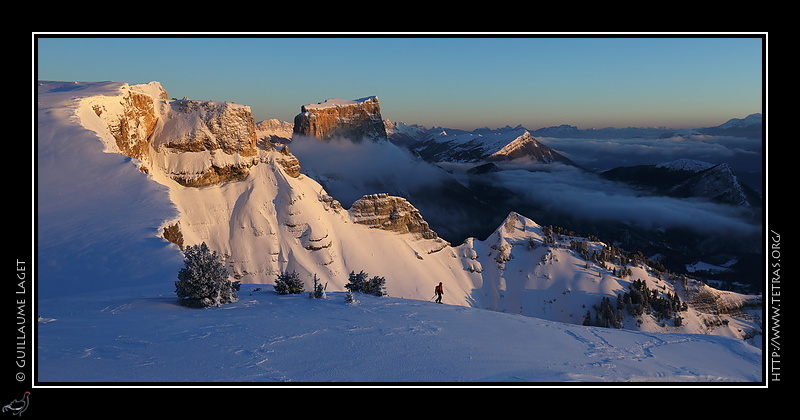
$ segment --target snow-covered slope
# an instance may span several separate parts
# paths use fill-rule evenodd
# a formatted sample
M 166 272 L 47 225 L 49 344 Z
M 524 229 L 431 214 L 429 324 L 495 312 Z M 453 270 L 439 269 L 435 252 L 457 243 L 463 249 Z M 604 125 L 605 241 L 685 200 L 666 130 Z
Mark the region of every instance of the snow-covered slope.
M 758 328 L 758 321 L 733 315 L 751 297 L 726 293 L 663 276 L 649 267 L 613 261 L 594 262 L 572 248 L 573 237 L 551 234 L 528 218 L 514 213 L 485 241 L 471 239 L 462 244 L 442 247 L 442 241 L 361 225 L 314 180 L 305 175 L 291 176 L 283 168 L 279 151 L 260 149 L 246 179 L 200 188 L 182 186 L 151 162 L 160 157 L 153 149 L 141 160 L 127 158 L 113 151 L 100 120 L 79 98 L 107 98 L 109 109 L 117 100 L 120 83 L 40 83 L 37 144 L 38 230 L 38 312 L 43 321 L 40 330 L 40 370 L 43 380 L 232 380 L 379 380 L 466 380 L 630 380 L 680 377 L 694 368 L 694 361 L 677 364 L 693 368 L 666 371 L 630 357 L 630 370 L 613 374 L 602 363 L 585 372 L 591 353 L 607 360 L 616 352 L 644 353 L 640 337 L 651 343 L 680 343 L 712 347 L 711 352 L 748 354 L 720 371 L 698 371 L 690 380 L 759 380 L 758 350 L 741 339 Z M 582 327 L 583 317 L 604 296 L 613 298 L 639 277 L 661 293 L 678 293 L 685 302 L 702 295 L 703 302 L 730 301 L 728 315 L 689 307 L 679 327 L 650 316 L 628 320 L 626 327 L 650 332 L 707 333 L 736 338 L 664 337 Z M 172 286 L 182 262 L 180 249 L 161 238 L 163 226 L 179 224 L 185 245 L 203 242 L 228 257 L 231 273 L 247 285 L 239 303 L 225 308 L 191 312 L 175 306 Z M 269 294 L 277 272 L 297 270 L 310 288 L 312 276 L 320 278 L 333 296 L 343 291 L 349 271 L 363 271 L 387 278 L 388 300 L 369 300 L 368 306 L 346 307 L 332 301 L 308 303 L 299 297 L 280 298 Z M 423 357 L 439 351 L 450 351 L 460 342 L 459 356 L 483 361 L 479 372 L 450 371 L 443 376 L 431 376 L 428 369 L 398 371 L 390 364 L 364 374 L 335 367 L 335 363 L 393 346 Z M 575 347 L 549 347 L 548 356 L 527 362 L 515 355 L 491 358 L 496 344 L 518 342 L 516 326 L 533 329 L 541 342 L 554 343 L 567 336 Z M 316 349 L 334 336 L 357 355 L 338 354 L 336 346 L 322 357 L 325 369 L 289 372 L 289 356 L 274 364 L 273 344 L 306 334 L 322 338 L 289 340 L 297 357 L 320 358 Z M 171 366 L 178 353 L 202 336 L 215 355 L 204 373 L 182 374 Z M 425 308 L 437 282 L 444 281 L 446 309 Z M 503 327 L 481 342 L 468 331 L 499 322 Z M 353 309 L 361 314 L 354 320 L 334 326 L 333 321 Z M 432 336 L 450 341 L 418 348 Z M 600 251 L 606 247 L 600 241 L 590 241 L 588 249 Z M 205 154 L 182 155 L 186 159 L 209 159 Z M 446 314 L 450 321 L 440 326 L 433 320 Z M 266 316 L 271 328 L 256 332 Z M 283 330 L 294 316 L 304 320 Z M 622 278 L 616 274 L 626 267 L 633 273 Z M 358 343 L 381 341 L 385 340 L 366 349 Z M 560 363 L 560 374 L 547 370 Z M 92 365 L 94 374 L 81 373 Z
M 391 384 L 514 384 L 646 382 L 714 385 L 726 382 L 761 382 L 761 350 L 740 340 L 708 335 L 647 333 L 558 323 L 530 317 L 408 299 L 359 295 L 357 305 L 345 304 L 343 292 L 329 293 L 327 299 L 311 299 L 304 295 L 279 295 L 251 285 L 243 285 L 239 301 L 222 307 L 197 310 L 177 305 L 169 287 L 159 286 L 121 293 L 95 292 L 73 299 L 44 301 L 37 345 L 39 380 L 46 385 L 98 383 L 172 383 L 205 382 L 212 386 L 277 384 L 345 386 L 356 382 L 370 385 Z
M 40 297 L 60 296 L 83 293 L 87 290 L 137 286 L 143 284 L 161 283 L 174 277 L 182 262 L 181 253 L 160 237 L 160 225 L 178 215 L 166 187 L 149 179 L 138 170 L 135 160 L 114 152 L 104 153 L 105 143 L 99 141 L 96 133 L 83 126 L 77 114 L 80 110 L 80 97 L 118 96 L 121 83 L 95 83 L 49 82 L 39 84 L 38 97 L 36 157 L 36 215 L 37 291 Z

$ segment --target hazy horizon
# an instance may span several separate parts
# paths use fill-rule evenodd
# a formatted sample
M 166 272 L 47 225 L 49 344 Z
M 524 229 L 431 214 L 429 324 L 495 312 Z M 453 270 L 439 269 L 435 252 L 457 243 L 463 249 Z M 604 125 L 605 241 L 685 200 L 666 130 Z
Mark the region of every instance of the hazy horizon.
M 143 35 L 63 34 L 35 34 L 36 80 L 85 81 L 114 81 L 134 84 L 159 81 L 171 97 L 235 102 L 251 107 L 255 121 L 274 119 L 291 122 L 302 106 L 332 98 L 353 99 L 377 95 L 384 119 L 411 124 L 466 129 L 523 125 L 531 129 L 567 124 L 580 128 L 631 127 L 693 128 L 719 125 L 728 120 L 763 112 L 764 35 L 634 36 L 599 37 L 517 36 L 422 37 L 352 35 L 311 37 L 255 35 L 148 36 Z

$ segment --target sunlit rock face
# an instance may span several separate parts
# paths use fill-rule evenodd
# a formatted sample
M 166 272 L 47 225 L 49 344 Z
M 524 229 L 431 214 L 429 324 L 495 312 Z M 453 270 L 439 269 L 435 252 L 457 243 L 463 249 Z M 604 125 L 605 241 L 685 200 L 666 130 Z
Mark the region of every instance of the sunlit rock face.
M 294 178 L 300 177 L 301 170 L 301 166 L 299 160 L 289 151 L 289 146 L 285 146 L 276 150 L 278 156 L 276 160 L 280 163 L 286 173 L 290 176 Z
M 167 98 L 167 94 L 160 84 L 153 82 L 149 84 L 130 86 L 126 84 L 121 86 L 118 101 L 108 101 L 103 98 L 89 98 L 84 100 L 103 124 L 113 139 L 117 151 L 124 155 L 137 159 L 142 159 L 147 155 L 149 142 L 161 119 L 160 114 L 160 103 Z
M 313 137 L 323 140 L 339 137 L 344 137 L 354 141 L 369 140 L 387 140 L 386 129 L 380 111 L 380 105 L 377 97 L 373 96 L 354 100 L 331 99 L 315 104 L 301 106 L 301 113 L 294 118 L 294 135 Z
M 434 239 L 438 237 L 414 206 L 402 197 L 391 196 L 385 193 L 366 195 L 354 202 L 349 211 L 354 222 L 372 227 L 399 233 L 409 233 L 425 239 Z
M 269 119 L 256 123 L 256 131 L 259 142 L 263 143 L 265 146 L 270 144 L 275 145 L 283 145 L 291 143 L 294 124 L 289 122 L 281 121 L 277 119 Z
M 256 132 L 255 123 L 249 106 L 216 101 L 175 100 L 171 104 L 171 108 L 163 129 L 153 143 L 154 147 L 164 147 L 174 149 L 178 151 L 213 151 L 218 150 L 230 155 L 252 156 L 256 154 Z
M 241 180 L 247 177 L 251 167 L 259 162 L 255 121 L 249 106 L 219 101 L 212 101 L 167 99 L 167 93 L 159 83 L 153 82 L 145 85 L 121 85 L 119 99 L 99 98 L 88 98 L 89 105 L 101 122 L 100 127 L 105 127 L 113 142 L 110 149 L 141 161 L 141 170 L 149 173 L 152 166 L 157 166 L 172 179 L 184 186 L 200 187 Z M 299 172 L 299 163 L 291 161 L 293 157 L 286 150 L 287 171 Z
M 259 162 L 255 123 L 249 106 L 217 101 L 172 100 L 163 114 L 163 122 L 150 141 L 154 151 L 154 164 L 158 164 L 170 177 L 184 186 L 201 187 L 242 180 L 248 176 L 251 167 Z

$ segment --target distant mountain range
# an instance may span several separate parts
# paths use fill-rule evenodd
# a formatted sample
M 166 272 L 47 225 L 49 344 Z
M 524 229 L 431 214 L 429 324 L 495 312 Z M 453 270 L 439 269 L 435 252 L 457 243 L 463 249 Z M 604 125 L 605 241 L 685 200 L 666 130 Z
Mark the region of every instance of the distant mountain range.
M 425 129 L 421 127 L 387 123 L 389 138 L 395 143 L 409 149 L 425 160 L 434 163 L 448 162 L 478 164 L 467 171 L 473 175 L 501 170 L 498 164 L 511 161 L 543 164 L 558 163 L 579 167 L 576 163 L 534 138 L 534 134 L 549 137 L 599 138 L 620 136 L 650 138 L 704 133 L 721 135 L 760 136 L 762 125 L 762 114 L 752 114 L 743 119 L 733 118 L 720 126 L 680 131 L 661 128 L 613 128 L 580 130 L 573 126 L 564 125 L 531 131 L 519 126 L 494 129 L 483 128 L 470 131 L 452 130 L 439 128 Z M 685 198 L 705 198 L 716 202 L 745 207 L 761 207 L 761 195 L 741 182 L 728 164 L 714 164 L 692 159 L 685 158 L 659 164 L 618 167 L 601 173 L 604 178 L 629 184 L 637 188 L 644 188 L 656 194 Z
M 466 132 L 455 130 L 430 130 L 417 132 L 415 137 L 408 132 L 398 135 L 390 134 L 390 138 L 413 151 L 425 160 L 431 162 L 459 162 L 466 163 L 505 162 L 521 159 L 543 163 L 559 163 L 576 166 L 574 162 L 535 139 L 529 130 L 519 127 L 513 128 L 506 127 L 495 130 L 482 129 Z M 400 142 L 396 139 L 402 136 Z
M 471 236 L 484 237 L 512 210 L 531 216 L 541 223 L 556 225 L 610 239 L 624 247 L 666 257 L 665 262 L 671 269 L 682 271 L 699 258 L 722 263 L 732 260 L 739 262 L 724 277 L 751 283 L 758 268 L 759 250 L 751 230 L 697 231 L 689 224 L 724 226 L 738 220 L 748 225 L 761 218 L 762 197 L 747 184 L 760 184 L 761 174 L 752 165 L 755 154 L 760 153 L 756 142 L 762 137 L 763 121 L 761 114 L 751 114 L 744 118 L 733 118 L 718 126 L 689 129 L 642 127 L 580 129 L 569 124 L 531 130 L 522 126 L 465 130 L 441 127 L 427 127 L 384 119 L 388 142 L 412 153 L 418 162 L 395 153 L 382 164 L 377 157 L 387 152 L 360 156 L 362 166 L 373 168 L 371 177 L 348 175 L 353 169 L 334 164 L 337 149 L 320 152 L 326 146 L 296 147 L 288 123 L 260 123 L 260 137 L 279 144 L 292 144 L 292 149 L 306 165 L 306 171 L 346 202 L 350 190 L 351 201 L 359 197 L 355 192 L 368 188 L 406 197 L 419 209 L 434 229 L 447 240 L 458 242 Z M 698 160 L 688 148 L 683 159 L 673 159 L 645 165 L 622 165 L 601 171 L 585 169 L 564 154 L 545 144 L 557 139 L 563 139 L 559 146 L 569 146 L 571 154 L 591 157 L 576 140 L 606 141 L 614 145 L 636 145 L 616 149 L 617 156 L 627 160 L 620 153 L 648 149 L 649 144 L 676 145 L 678 151 L 688 145 L 707 145 L 711 135 L 737 143 L 732 148 L 743 150 L 739 145 L 746 145 L 747 172 L 738 175 L 731 165 Z M 420 170 L 420 161 L 446 169 L 450 176 L 434 175 Z M 681 219 L 686 229 L 661 225 L 661 217 Z M 605 191 L 611 186 L 598 183 L 600 178 L 623 186 L 620 191 Z M 581 188 L 586 198 L 570 198 L 569 193 Z M 425 183 L 415 183 L 417 172 L 428 174 Z M 729 219 L 721 225 L 711 221 L 716 215 Z M 714 210 L 702 202 L 730 207 Z M 613 161 L 613 156 L 599 156 L 607 164 Z M 652 201 L 639 211 L 637 206 Z M 673 200 L 658 204 L 660 198 Z M 350 118 L 343 118 L 343 124 L 349 124 Z M 743 168 L 741 160 L 733 162 Z
M 716 202 L 745 207 L 762 207 L 761 196 L 751 188 L 740 182 L 729 166 L 724 163 L 714 165 L 709 163 L 688 159 L 682 159 L 655 165 L 642 165 L 617 168 L 601 173 L 607 179 L 625 182 L 636 187 L 645 188 L 655 193 L 676 197 L 694 197 L 705 198 Z
M 652 255 L 662 255 L 669 268 L 682 271 L 694 259 L 703 258 L 720 264 L 735 261 L 735 268 L 718 277 L 750 283 L 757 278 L 759 255 L 757 236 L 749 229 L 725 228 L 719 231 L 697 230 L 686 223 L 684 228 L 663 226 L 654 229 L 650 221 L 658 227 L 660 214 L 687 215 L 713 203 L 724 206 L 717 210 L 708 210 L 747 224 L 757 223 L 762 215 L 762 195 L 741 180 L 730 165 L 686 158 L 646 165 L 621 166 L 598 173 L 584 169 L 535 138 L 609 140 L 626 139 L 665 140 L 716 135 L 743 138 L 760 139 L 763 125 L 761 114 L 753 114 L 742 119 L 734 118 L 716 127 L 677 130 L 666 128 L 621 128 L 581 129 L 566 125 L 529 130 L 521 126 L 494 129 L 484 128 L 469 131 L 395 123 L 386 123 L 390 140 L 429 162 L 446 168 L 468 188 L 472 195 L 498 215 L 510 210 L 532 215 L 539 221 L 611 239 L 625 248 L 642 250 Z M 704 209 L 693 217 L 698 225 L 716 226 L 712 215 Z M 514 150 L 514 159 L 493 159 L 500 150 Z M 626 186 L 621 189 L 597 182 L 597 177 Z M 497 221 L 486 214 L 477 217 L 488 227 Z M 584 189 L 583 198 L 566 198 L 576 188 Z M 610 207 L 617 207 L 616 213 L 608 211 Z M 574 170 L 556 169 L 560 165 Z M 471 232 L 482 236 L 481 230 Z
M 722 135 L 746 138 L 761 138 L 763 129 L 762 113 L 753 113 L 744 118 L 733 118 L 718 126 L 687 129 L 677 129 L 665 127 L 655 127 L 597 128 L 581 129 L 571 125 L 563 125 L 540 128 L 530 131 L 532 135 L 539 137 L 570 138 L 592 138 L 596 139 L 617 138 L 647 138 L 670 137 L 678 135 L 704 134 L 713 135 Z

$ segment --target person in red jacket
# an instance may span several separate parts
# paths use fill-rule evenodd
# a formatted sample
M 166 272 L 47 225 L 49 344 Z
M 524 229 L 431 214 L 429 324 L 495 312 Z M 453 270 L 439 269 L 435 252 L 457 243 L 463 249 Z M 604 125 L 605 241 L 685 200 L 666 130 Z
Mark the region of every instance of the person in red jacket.
M 441 304 L 442 302 L 441 303 L 443 292 L 443 286 L 441 281 L 436 287 L 435 289 L 435 293 L 437 296 L 435 303 L 436 302 Z

